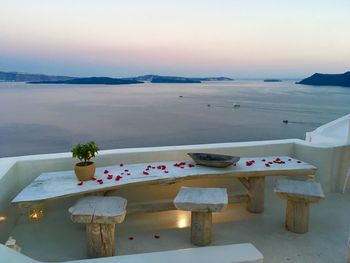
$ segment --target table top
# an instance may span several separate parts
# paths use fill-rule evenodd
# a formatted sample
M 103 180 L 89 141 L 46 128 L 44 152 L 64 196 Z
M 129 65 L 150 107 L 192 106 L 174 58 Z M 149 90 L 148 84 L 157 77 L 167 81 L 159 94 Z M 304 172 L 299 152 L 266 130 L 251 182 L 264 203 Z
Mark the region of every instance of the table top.
M 42 201 L 86 193 L 116 189 L 120 187 L 132 184 L 156 183 L 169 182 L 186 179 L 191 179 L 199 177 L 248 177 L 290 175 L 314 175 L 316 172 L 316 167 L 304 162 L 285 156 L 281 157 L 272 156 L 268 157 L 256 157 L 242 158 L 235 166 L 231 166 L 224 168 L 216 168 L 197 165 L 192 161 L 145 163 L 129 164 L 120 164 L 112 166 L 102 167 L 96 169 L 94 180 L 83 182 L 77 181 L 73 170 L 56 172 L 43 173 L 37 177 L 34 181 L 23 189 L 12 201 L 13 204 Z
M 226 188 L 206 188 L 186 187 L 182 187 L 174 200 L 174 204 L 176 208 L 180 210 L 200 212 L 219 212 L 225 209 L 228 203 L 228 197 Z

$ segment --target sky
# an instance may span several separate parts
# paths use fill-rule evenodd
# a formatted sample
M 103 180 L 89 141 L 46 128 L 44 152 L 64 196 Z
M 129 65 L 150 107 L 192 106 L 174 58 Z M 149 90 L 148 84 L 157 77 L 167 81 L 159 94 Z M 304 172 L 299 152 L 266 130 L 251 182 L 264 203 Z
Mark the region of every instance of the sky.
M 123 77 L 147 74 L 178 75 L 185 76 L 224 76 L 236 78 L 258 78 L 263 77 L 302 78 L 315 72 L 340 73 L 350 70 L 350 0 L 169 0 L 0 0 L 0 70 L 75 76 L 100 76 Z

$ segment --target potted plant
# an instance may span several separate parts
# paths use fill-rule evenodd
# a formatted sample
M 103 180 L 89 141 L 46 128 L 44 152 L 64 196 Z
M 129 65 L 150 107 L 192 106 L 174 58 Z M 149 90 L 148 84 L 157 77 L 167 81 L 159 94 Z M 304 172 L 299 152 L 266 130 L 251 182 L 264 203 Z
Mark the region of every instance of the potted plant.
M 74 170 L 77 177 L 79 181 L 86 181 L 91 180 L 94 176 L 95 171 L 96 167 L 94 163 L 95 162 L 90 161 L 91 158 L 96 156 L 95 155 L 99 149 L 95 143 L 95 142 L 92 141 L 85 144 L 78 144 L 71 150 L 73 157 L 79 158 L 80 162 L 75 164 Z

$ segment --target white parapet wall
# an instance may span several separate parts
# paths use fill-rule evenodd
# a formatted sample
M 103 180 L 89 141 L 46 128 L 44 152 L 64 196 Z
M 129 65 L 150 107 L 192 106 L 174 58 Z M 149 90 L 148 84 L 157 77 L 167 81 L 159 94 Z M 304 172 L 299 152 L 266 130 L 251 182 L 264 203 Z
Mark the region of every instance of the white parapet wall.
M 350 114 L 342 117 L 331 122 L 321 126 L 311 132 L 306 132 L 306 141 L 314 143 L 331 144 L 335 143 L 346 144 L 350 144 Z

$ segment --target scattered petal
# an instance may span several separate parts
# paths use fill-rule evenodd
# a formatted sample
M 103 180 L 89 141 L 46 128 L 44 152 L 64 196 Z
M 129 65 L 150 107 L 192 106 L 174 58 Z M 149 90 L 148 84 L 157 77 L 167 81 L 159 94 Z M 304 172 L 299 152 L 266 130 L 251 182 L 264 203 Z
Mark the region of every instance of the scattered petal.
M 95 181 L 98 180 L 94 177 L 93 176 L 91 180 L 93 181 Z
M 129 173 L 127 173 L 127 175 L 132 175 Z
M 270 167 L 270 164 L 269 163 L 265 163 L 266 168 L 267 167 Z
M 165 170 L 164 173 L 169 173 L 169 171 Z
M 143 171 L 144 176 L 145 175 L 149 175 L 149 173 L 145 171 Z
M 111 175 L 110 173 L 107 178 L 109 180 L 111 180 L 113 177 L 112 173 Z
M 154 235 L 155 240 L 156 239 L 159 239 L 161 237 L 158 235 Z
M 120 163 L 119 166 L 122 167 L 125 165 L 122 163 Z
M 78 185 L 80 186 L 83 185 L 83 182 L 82 181 L 77 184 Z
M 134 240 L 134 237 L 130 237 L 127 239 L 131 240 Z
M 303 163 L 301 161 L 297 161 L 297 163 Z
M 266 162 L 266 160 L 264 159 L 260 160 L 263 162 Z
M 118 181 L 123 178 L 123 177 L 119 175 L 117 176 L 116 176 L 115 180 Z
M 129 170 L 127 169 L 125 169 L 124 172 L 129 172 Z
M 189 164 L 187 165 L 191 168 L 195 166 L 194 164 Z
M 104 170 L 104 174 L 108 174 L 110 172 L 108 170 Z

